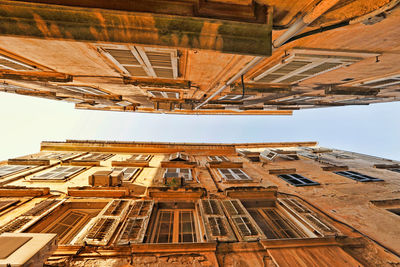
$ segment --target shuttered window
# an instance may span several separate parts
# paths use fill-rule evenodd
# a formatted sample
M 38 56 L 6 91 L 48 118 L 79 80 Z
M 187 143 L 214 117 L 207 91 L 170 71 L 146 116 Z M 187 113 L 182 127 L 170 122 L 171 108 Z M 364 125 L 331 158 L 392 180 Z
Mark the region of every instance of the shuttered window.
M 179 99 L 180 97 L 180 96 L 179 92 L 166 91 L 162 91 L 150 90 L 148 92 L 150 93 L 152 97 L 157 98 L 174 99 Z
M 18 71 L 30 71 L 39 70 L 33 66 L 29 65 L 15 59 L 13 59 L 4 55 L 0 54 L 0 69 L 6 69 Z
M 339 171 L 333 173 L 352 179 L 361 182 L 369 182 L 380 181 L 384 181 L 381 179 L 377 178 L 362 174 L 357 172 L 351 171 Z
M 35 166 L 25 165 L 3 165 L 1 166 L 0 167 L 0 178 L 5 176 L 14 174 L 24 170 L 30 169 L 31 168 Z
M 389 168 L 388 170 L 395 172 L 396 172 L 400 173 L 400 168 Z
M 236 168 L 218 168 L 219 173 L 220 173 L 224 180 L 228 182 L 231 181 L 252 181 L 252 178 L 248 176 L 245 172 L 240 169 Z
M 174 153 L 170 155 L 169 160 L 172 161 L 187 161 L 189 160 L 189 156 L 183 153 L 179 152 L 175 153 Z
M 34 220 L 43 216 L 53 210 L 64 201 L 59 200 L 49 199 L 50 200 L 45 200 L 38 203 L 31 209 L 20 216 L 14 219 L 0 228 L 0 234 L 6 232 L 19 232 L 27 228 L 30 223 Z
M 319 183 L 311 180 L 298 174 L 281 174 L 283 175 L 278 175 L 278 177 L 284 180 L 292 185 L 297 186 L 306 186 L 319 185 Z
M 167 78 L 174 79 L 178 77 L 178 58 L 176 49 L 159 48 L 155 48 L 136 46 L 116 46 L 108 48 L 104 46 L 103 49 L 106 53 L 105 54 L 124 74 L 136 77 L 148 77 Z
M 135 155 L 131 155 L 131 157 L 127 160 L 130 161 L 147 161 L 149 160 L 151 156 L 147 154 L 133 154 Z
M 185 181 L 193 181 L 192 170 L 188 168 L 167 168 L 164 174 L 164 178 L 177 177 L 182 177 L 186 180 Z
M 350 65 L 364 59 L 365 57 L 374 56 L 373 54 L 359 53 L 347 53 L 318 50 L 320 51 L 293 49 L 290 53 L 288 57 L 276 65 L 273 66 L 254 78 L 254 81 L 262 83 L 296 83 L 301 81 L 341 67 Z
M 226 162 L 230 161 L 224 156 L 208 156 L 208 159 L 211 161 L 215 161 L 222 162 L 222 161 Z
M 251 97 L 252 96 L 244 95 L 244 96 L 241 94 L 229 94 L 225 95 L 219 98 L 218 100 L 233 101 L 238 101 L 247 99 Z
M 203 220 L 205 226 L 207 237 L 209 241 L 237 241 L 228 222 L 225 216 L 218 200 L 208 199 L 198 201 L 200 209 L 201 216 Z
M 277 153 L 268 149 L 266 149 L 260 153 L 260 157 L 268 160 L 271 161 L 278 155 Z
M 113 154 L 109 154 L 95 153 L 91 153 L 81 158 L 80 160 L 85 161 L 103 161 L 108 159 L 115 155 Z
M 268 239 L 277 239 L 296 238 L 305 237 L 305 235 L 298 229 L 286 218 L 279 212 L 274 208 L 256 208 L 252 209 L 248 209 L 249 212 L 254 219 L 262 230 Z
M 236 199 L 230 200 L 222 200 L 222 204 L 226 213 L 229 217 L 231 222 L 235 228 L 237 233 L 238 233 L 241 240 L 246 241 L 254 241 L 264 237 L 264 236 L 260 228 L 256 224 L 244 207 L 240 201 Z
M 389 88 L 393 87 L 395 88 L 400 87 L 400 75 L 396 75 L 392 76 L 376 79 L 364 82 L 356 85 L 366 87 L 373 88 Z
M 109 95 L 109 94 L 103 91 L 93 87 L 87 86 L 60 86 L 61 88 L 77 93 L 83 94 L 100 95 Z
M 59 241 L 61 243 L 65 243 L 64 237 L 65 237 L 69 234 L 71 234 L 71 232 L 76 226 L 81 225 L 81 223 L 87 220 L 88 216 L 88 214 L 84 212 L 76 210 L 75 210 L 68 212 L 63 215 L 63 216 L 58 222 L 42 232 L 49 233 L 56 233 Z
M 50 160 L 55 159 L 60 160 L 71 157 L 72 156 L 76 155 L 75 153 L 61 152 L 48 152 L 46 153 L 37 155 L 33 158 L 38 159 L 43 159 Z
M 139 172 L 140 168 L 129 167 L 125 168 L 121 167 L 116 167 L 118 168 L 113 168 L 113 171 L 122 171 L 124 175 L 123 177 L 123 181 L 128 181 L 132 180 L 133 177 Z
M 279 199 L 279 203 L 287 207 L 287 209 L 291 210 L 299 216 L 309 225 L 313 228 L 313 233 L 320 233 L 321 236 L 331 235 L 335 235 L 338 231 L 327 223 L 327 222 L 316 213 L 307 208 L 305 205 L 301 204 L 298 200 L 290 198 L 286 198 L 284 199 Z
M 188 209 L 160 209 L 157 214 L 157 216 L 154 231 L 152 237 L 152 243 L 193 243 L 198 242 L 199 238 L 198 238 L 196 222 L 197 219 L 195 215 L 194 210 Z
M 86 168 L 82 167 L 64 166 L 62 166 L 54 169 L 52 169 L 43 173 L 37 174 L 30 178 L 32 180 L 65 180 L 70 178 L 74 176 Z

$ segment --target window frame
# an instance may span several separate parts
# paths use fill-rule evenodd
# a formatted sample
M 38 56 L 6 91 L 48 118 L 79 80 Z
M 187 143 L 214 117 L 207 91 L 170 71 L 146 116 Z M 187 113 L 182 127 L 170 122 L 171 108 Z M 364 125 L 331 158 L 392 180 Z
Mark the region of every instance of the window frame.
M 360 182 L 380 182 L 385 180 L 378 178 L 363 174 L 358 172 L 348 170 L 346 171 L 338 171 L 334 172 L 335 174 Z
M 251 177 L 240 168 L 217 168 L 218 172 L 220 175 L 220 176 L 224 181 L 225 182 L 252 182 L 254 181 L 252 177 Z M 226 174 L 225 174 L 221 171 L 222 169 L 227 170 L 230 172 L 230 176 L 231 174 L 234 178 L 235 179 L 231 179 L 227 178 Z M 242 175 L 243 175 L 248 178 L 247 179 L 243 179 L 236 173 L 232 170 L 238 170 L 240 171 Z
M 310 179 L 299 174 L 293 173 L 295 174 L 281 174 L 277 175 L 277 177 L 292 185 L 297 187 L 308 186 L 314 186 L 319 185 L 321 184 L 317 182 Z M 294 180 L 299 182 L 300 184 L 293 183 L 291 180 Z M 302 180 L 306 180 L 311 182 L 305 182 Z M 296 177 L 296 176 L 300 176 L 301 177 Z M 288 178 L 285 176 L 289 176 Z

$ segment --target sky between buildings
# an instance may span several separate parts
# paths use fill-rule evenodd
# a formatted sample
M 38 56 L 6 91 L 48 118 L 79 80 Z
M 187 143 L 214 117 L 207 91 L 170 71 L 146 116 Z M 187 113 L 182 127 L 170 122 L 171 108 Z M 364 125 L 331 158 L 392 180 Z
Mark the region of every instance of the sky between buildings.
M 40 148 L 40 141 L 63 141 L 67 139 L 77 139 L 131 141 L 200 142 L 220 142 L 224 143 L 243 142 L 314 141 L 318 141 L 321 146 L 343 149 L 392 159 L 400 160 L 400 103 L 375 104 L 367 106 L 339 107 L 295 111 L 293 116 L 204 116 L 126 113 L 118 112 L 79 110 L 74 109 L 74 104 L 6 93 L 0 93 L 0 160 L 38 152 Z

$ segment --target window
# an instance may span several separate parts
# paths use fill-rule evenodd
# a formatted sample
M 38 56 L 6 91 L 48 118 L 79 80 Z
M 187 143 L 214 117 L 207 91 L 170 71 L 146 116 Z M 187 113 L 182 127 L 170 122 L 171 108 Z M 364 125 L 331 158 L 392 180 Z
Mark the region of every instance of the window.
M 98 95 L 109 95 L 109 94 L 98 89 L 93 87 L 87 86 L 68 86 L 64 85 L 66 86 L 60 86 L 61 88 L 77 93 L 85 94 Z
M 105 55 L 126 75 L 138 77 L 148 77 L 169 78 L 174 79 L 178 77 L 178 54 L 176 49 L 156 48 L 133 46 L 114 46 L 111 45 L 102 47 L 105 52 Z
M 357 98 L 353 98 L 349 99 L 339 100 L 333 101 L 333 103 L 350 104 L 357 103 L 368 103 L 372 101 L 382 100 L 384 98 L 374 97 L 358 97 Z
M 342 176 L 355 180 L 361 182 L 371 182 L 378 181 L 382 181 L 384 180 L 380 179 L 366 175 L 358 173 L 359 172 L 349 171 L 339 171 L 337 172 L 333 172 L 335 173 Z
M 252 178 L 250 177 L 244 172 L 240 169 L 236 168 L 218 168 L 218 170 L 221 175 L 226 182 L 237 181 L 252 181 Z
M 293 49 L 286 59 L 262 73 L 254 78 L 254 81 L 265 83 L 292 83 L 299 82 L 303 80 L 341 67 L 350 65 L 359 61 L 367 57 L 376 56 L 376 54 L 358 53 L 349 53 L 334 51 L 311 50 L 299 49 Z
M 263 231 L 265 235 L 268 239 L 274 239 L 297 238 L 301 238 L 307 236 L 301 231 L 287 218 L 277 209 L 273 207 L 261 207 L 259 208 L 249 208 L 247 209 L 250 214 L 257 223 L 258 225 Z
M 175 99 L 179 99 L 180 97 L 180 96 L 179 92 L 166 91 L 162 91 L 150 90 L 148 92 L 150 93 L 152 97 L 157 98 Z
M 33 158 L 37 159 L 54 160 L 56 159 L 59 160 L 65 159 L 70 157 L 76 155 L 75 153 L 61 152 L 45 152 L 47 153 L 37 155 Z
M 58 180 L 62 181 L 71 178 L 76 175 L 80 172 L 86 168 L 82 167 L 60 166 L 54 169 L 52 169 L 43 173 L 37 174 L 30 178 L 32 180 Z
M 254 241 L 264 237 L 261 230 L 249 214 L 240 201 L 236 199 L 226 200 L 221 201 L 223 207 L 231 222 L 235 228 L 241 240 L 248 241 Z
M 129 161 L 148 161 L 150 159 L 150 155 L 144 154 L 134 154 L 128 159 L 126 160 Z
M 6 210 L 8 208 L 19 202 L 19 200 L 11 199 L 4 199 L 6 200 L 0 199 L 0 211 Z
M 363 86 L 373 88 L 379 88 L 396 87 L 400 86 L 400 75 L 393 75 L 395 76 L 383 77 L 385 78 L 376 79 L 364 82 L 360 84 L 356 84 L 359 86 Z
M 4 177 L 5 176 L 14 174 L 34 167 L 35 166 L 27 165 L 3 165 L 1 166 L 0 167 L 0 178 Z
M 310 100 L 318 100 L 324 97 L 316 96 L 293 96 L 295 97 L 290 97 L 286 98 L 276 99 L 275 102 L 284 102 L 288 103 L 295 102 L 308 102 Z
M 89 153 L 89 154 L 85 156 L 78 160 L 85 161 L 103 161 L 108 159 L 115 155 L 113 154 L 109 154 L 93 153 Z
M 316 182 L 302 176 L 298 174 L 280 174 L 282 175 L 278 175 L 278 177 L 284 180 L 292 185 L 297 186 L 307 186 L 318 185 L 320 184 Z
M 224 156 L 208 156 L 208 159 L 211 161 L 215 161 L 222 162 L 222 161 L 226 162 L 230 161 Z
M 29 65 L 15 59 L 13 59 L 4 55 L 0 54 L 0 69 L 6 69 L 18 71 L 29 71 L 38 70 L 33 66 Z
M 157 211 L 157 216 L 153 234 L 151 239 L 151 243 L 192 243 L 199 242 L 197 224 L 196 225 L 197 219 L 195 213 L 193 209 L 161 209 Z
M 113 168 L 113 171 L 122 171 L 124 173 L 123 180 L 124 181 L 128 181 L 132 180 L 132 179 L 135 175 L 136 174 L 140 171 L 140 168 L 128 167 L 125 168 L 121 167 L 116 167 L 118 168 Z
M 36 204 L 34 207 L 20 216 L 14 219 L 8 223 L 0 227 L 0 234 L 6 232 L 22 232 L 30 226 L 41 217 L 46 215 L 61 205 L 64 201 L 60 200 L 48 199 Z
M 164 174 L 164 178 L 180 177 L 184 178 L 185 181 L 193 181 L 192 170 L 189 168 L 167 168 Z

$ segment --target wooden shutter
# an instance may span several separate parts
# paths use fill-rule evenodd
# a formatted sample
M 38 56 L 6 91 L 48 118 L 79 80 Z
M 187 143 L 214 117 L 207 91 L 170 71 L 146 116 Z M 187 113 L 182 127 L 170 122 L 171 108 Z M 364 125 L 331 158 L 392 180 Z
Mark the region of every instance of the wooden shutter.
M 127 160 L 130 161 L 148 161 L 150 157 L 150 155 L 144 154 L 133 154 L 135 155 L 131 155 L 131 157 Z
M 203 221 L 205 228 L 208 241 L 217 241 L 215 240 L 227 242 L 236 241 L 235 236 L 226 218 L 220 204 L 219 200 L 207 199 L 202 200 L 198 200 L 198 205 L 199 203 L 201 217 Z
M 255 241 L 261 239 L 266 238 L 262 231 L 258 226 L 239 200 L 235 199 L 230 200 L 221 200 L 225 212 L 228 216 L 231 223 L 234 227 L 234 229 L 239 238 L 240 241 Z
M 18 71 L 32 71 L 39 70 L 33 66 L 29 65 L 15 59 L 13 59 L 4 55 L 0 54 L 0 69 L 6 69 Z
M 177 178 L 180 177 L 184 178 L 185 181 L 193 181 L 193 177 L 191 169 L 187 168 L 167 168 L 164 174 L 164 178 L 168 178 L 175 177 Z
M 270 161 L 274 160 L 274 159 L 278 154 L 275 152 L 268 149 L 266 149 L 260 153 L 260 157 L 266 159 Z
M 34 166 L 26 165 L 2 165 L 4 166 L 0 166 L 0 178 L 5 176 L 13 174 L 32 167 Z
M 105 54 L 124 74 L 137 77 L 152 77 L 151 73 L 135 48 L 134 46 L 129 48 L 121 46 L 121 49 L 109 49 L 107 48 L 103 50 L 107 53 Z
M 125 167 L 127 168 L 120 167 L 116 167 L 118 168 L 113 168 L 113 171 L 122 171 L 124 174 L 123 181 L 129 181 L 139 172 L 140 168 L 132 167 Z
M 302 204 L 297 200 L 293 198 L 286 198 L 284 199 L 279 199 L 279 203 L 285 207 L 293 213 L 297 214 L 303 221 L 307 225 L 314 230 L 314 232 L 318 233 L 322 236 L 330 236 L 335 235 L 339 232 L 334 227 L 329 224 L 320 216 L 316 213 L 312 211 Z
M 100 95 L 109 95 L 109 94 L 103 91 L 93 87 L 87 86 L 60 86 L 61 88 L 77 93 L 83 94 Z
M 61 166 L 43 173 L 31 177 L 31 180 L 63 180 L 68 179 L 85 169 L 84 167 L 65 166 Z
M 123 245 L 129 243 L 142 243 L 144 239 L 148 224 L 154 205 L 154 201 L 148 200 L 136 200 L 132 204 L 128 213 L 127 219 L 123 227 L 120 235 L 117 242 L 118 245 Z
M 400 75 L 396 75 L 392 76 L 376 79 L 371 80 L 356 84 L 358 86 L 373 88 L 389 88 L 394 87 L 396 88 L 400 86 Z
M 100 216 L 111 216 L 122 217 L 127 213 L 129 206 L 130 202 L 129 200 L 115 199 L 114 199 L 106 205 L 106 206 L 102 211 L 100 214 Z
M 344 66 L 348 66 L 362 60 L 367 57 L 376 56 L 376 54 L 360 53 L 353 53 L 334 51 L 293 49 L 287 58 L 281 61 L 276 65 L 271 67 L 259 75 L 254 78 L 254 81 L 264 83 L 295 83 Z
M 129 208 L 130 204 L 130 200 L 114 199 L 107 204 L 99 214 L 97 217 L 93 218 L 89 224 L 90 225 L 86 233 L 85 233 L 83 241 L 88 244 L 95 245 L 107 245 L 123 218 L 126 214 Z
M 28 224 L 32 219 L 27 217 L 19 217 L 15 219 L 14 219 L 8 223 L 0 227 L 0 235 L 1 233 L 10 232 L 15 232 L 20 229 L 24 226 Z
M 94 153 L 89 153 L 91 154 L 87 155 L 80 159 L 80 160 L 87 161 L 103 161 L 108 159 L 115 155 L 114 154 L 110 154 Z
M 2 211 L 19 202 L 19 200 L 0 200 L 0 211 Z
M 31 209 L 23 214 L 23 216 L 40 216 L 51 208 L 60 203 L 61 203 L 61 200 L 45 200 L 35 205 L 34 208 Z
M 83 241 L 91 245 L 107 245 L 118 226 L 119 222 L 119 218 L 109 217 L 97 217 L 93 219 L 92 225 L 86 235 Z
M 178 64 L 177 49 L 157 48 L 144 47 L 136 46 L 136 49 L 145 63 L 153 77 L 166 78 L 174 79 L 178 77 Z

